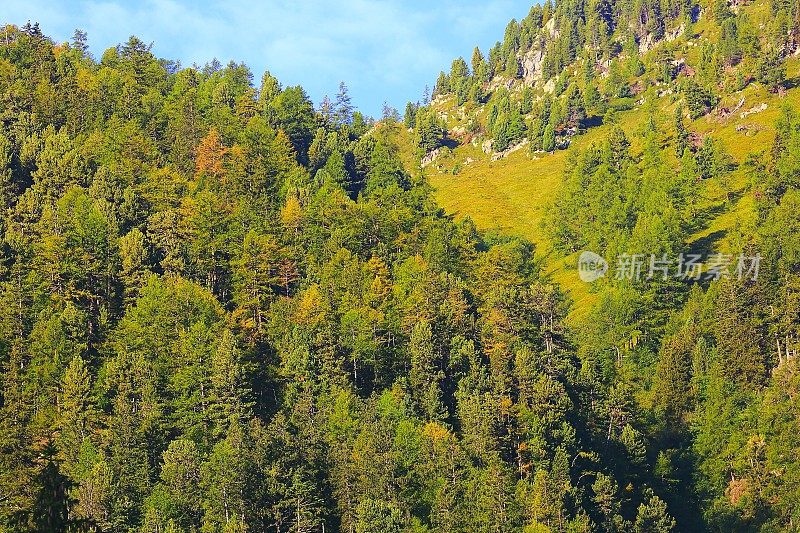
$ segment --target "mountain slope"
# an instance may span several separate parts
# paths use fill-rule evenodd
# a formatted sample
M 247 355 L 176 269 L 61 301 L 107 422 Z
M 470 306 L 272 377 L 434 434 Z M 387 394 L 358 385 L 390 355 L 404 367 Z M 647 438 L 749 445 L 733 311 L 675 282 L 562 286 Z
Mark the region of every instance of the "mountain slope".
M 796 113 L 800 8 L 795 1 L 564 0 L 535 7 L 487 53 L 456 61 L 437 81 L 434 103 L 408 104 L 402 126 L 391 108 L 378 123 L 353 110 L 344 84 L 337 99 L 316 109 L 300 86 L 284 87 L 266 71 L 257 86 L 243 63 L 184 68 L 155 56 L 136 36 L 93 59 L 80 31 L 70 43 L 54 43 L 34 24 L 4 27 L 0 61 L 0 531 L 125 532 L 549 532 L 795 531 L 800 520 L 800 417 L 800 114 Z M 574 274 L 574 255 L 583 249 L 605 256 L 615 273 L 585 284 Z M 713 262 L 700 269 L 693 256 L 716 252 Z
M 594 299 L 570 268 L 576 259 L 554 251 L 544 224 L 547 211 L 558 194 L 567 160 L 566 150 L 530 153 L 527 145 L 501 158 L 493 150 L 486 154 L 482 146 L 492 135 L 482 129 L 474 141 L 457 145 L 423 170 L 434 189 L 437 201 L 449 212 L 459 217 L 469 216 L 479 227 L 523 236 L 535 243 L 546 256 L 547 269 L 576 302 L 573 312 L 583 313 Z M 726 151 L 740 164 L 753 152 L 763 151 L 773 143 L 775 123 L 783 106 L 797 107 L 800 102 L 800 92 L 796 87 L 800 74 L 800 58 L 790 57 L 785 60 L 787 88 L 777 95 L 755 82 L 735 91 L 722 90 L 720 100 L 708 114 L 686 122 L 687 127 L 700 138 L 710 136 L 721 141 Z M 704 209 L 716 213 L 693 230 L 687 244 L 714 233 L 714 242 L 722 239 L 726 231 L 739 223 L 752 222 L 752 199 L 747 193 L 748 178 L 740 172 L 731 178 L 735 193 L 742 196 L 736 203 L 722 202 L 719 185 L 713 182 L 703 183 L 697 194 L 705 199 Z M 675 142 L 667 117 L 672 117 L 678 104 L 686 104 L 675 87 L 680 83 L 677 78 L 672 84 L 661 84 L 656 95 L 643 94 L 632 110 L 619 111 L 618 121 L 636 146 L 640 128 L 646 119 L 643 101 L 647 97 L 661 117 L 665 143 Z M 692 27 L 693 33 L 664 42 L 646 43 L 651 49 L 641 54 L 647 65 L 658 59 L 662 49 L 670 48 L 674 57 L 686 57 L 686 65 L 700 61 L 698 51 L 705 43 L 719 38 L 719 26 L 702 15 Z M 474 116 L 480 122 L 484 120 L 492 101 L 476 107 L 472 104 L 460 105 L 455 94 L 446 94 L 436 97 L 430 106 L 445 119 L 451 137 L 458 139 Z M 496 88 L 511 83 L 513 94 L 519 94 L 523 87 L 533 86 L 537 100 L 547 95 L 547 79 L 532 80 L 525 76 L 517 81 L 510 81 L 502 74 L 488 84 Z M 608 127 L 591 125 L 585 133 L 570 138 L 573 148 L 584 149 L 601 141 L 608 132 Z M 770 6 L 766 0 L 760 0 L 740 7 L 741 16 L 763 22 L 769 15 Z M 631 76 L 627 83 L 633 87 L 644 80 Z M 529 56 L 528 52 L 519 54 L 521 63 Z M 553 34 L 553 24 L 545 29 Z

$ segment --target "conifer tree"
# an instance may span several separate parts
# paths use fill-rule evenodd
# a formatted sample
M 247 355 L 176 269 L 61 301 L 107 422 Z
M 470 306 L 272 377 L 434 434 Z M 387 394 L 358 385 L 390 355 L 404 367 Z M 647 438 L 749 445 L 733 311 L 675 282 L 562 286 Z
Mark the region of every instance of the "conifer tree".
M 340 124 L 352 125 L 353 113 L 354 108 L 352 104 L 348 89 L 344 82 L 340 82 L 334 105 L 336 121 Z
M 416 400 L 423 415 L 429 420 L 440 420 L 444 415 L 441 400 L 440 382 L 444 376 L 437 367 L 437 358 L 434 352 L 433 337 L 431 326 L 425 322 L 419 322 L 412 330 L 409 346 L 410 367 L 409 380 L 414 391 Z
M 556 149 L 554 128 L 551 124 L 547 124 L 544 128 L 542 136 L 542 150 L 546 152 L 552 152 Z

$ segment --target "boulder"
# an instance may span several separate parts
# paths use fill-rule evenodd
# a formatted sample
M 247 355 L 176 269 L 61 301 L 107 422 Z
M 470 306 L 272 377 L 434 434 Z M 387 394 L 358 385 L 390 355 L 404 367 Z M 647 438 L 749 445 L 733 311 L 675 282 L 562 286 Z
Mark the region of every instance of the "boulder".
M 739 117 L 743 119 L 749 116 L 755 114 L 765 111 L 768 107 L 768 103 L 763 103 L 748 110 L 741 112 Z
M 490 161 L 496 161 L 502 159 L 528 145 L 529 142 L 528 139 L 523 139 L 522 141 L 510 147 L 504 151 L 493 154 Z
M 421 167 L 425 168 L 427 166 L 434 162 L 441 153 L 441 148 L 437 148 L 424 156 L 421 160 Z

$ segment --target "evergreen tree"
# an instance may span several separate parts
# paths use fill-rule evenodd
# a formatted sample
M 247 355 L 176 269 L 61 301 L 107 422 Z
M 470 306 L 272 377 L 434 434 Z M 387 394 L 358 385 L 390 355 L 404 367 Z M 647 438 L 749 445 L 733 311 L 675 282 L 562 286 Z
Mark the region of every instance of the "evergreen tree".
M 544 128 L 542 136 L 542 150 L 546 152 L 552 152 L 556 149 L 554 128 L 551 124 L 547 124 Z
M 636 519 L 634 526 L 634 530 L 638 533 L 666 533 L 674 530 L 675 525 L 675 521 L 666 511 L 666 505 L 658 496 L 653 496 L 645 503 L 643 503 L 639 506 Z
M 416 114 L 419 108 L 418 105 L 411 102 L 408 102 L 406 106 L 403 120 L 405 127 L 409 129 L 413 128 L 416 122 Z
M 357 506 L 355 529 L 356 533 L 376 533 L 385 532 L 398 533 L 402 531 L 403 523 L 400 511 L 397 507 L 391 504 L 378 500 L 365 499 Z
M 315 119 L 313 106 L 302 87 L 287 87 L 270 101 L 270 116 L 273 126 L 285 132 L 300 162 L 305 162 L 308 149 L 312 140 Z
M 340 82 L 334 105 L 335 117 L 338 123 L 341 124 L 351 125 L 353 120 L 353 114 L 354 108 L 351 102 L 348 89 L 344 82 Z
M 418 322 L 412 331 L 409 343 L 410 369 L 409 380 L 421 412 L 428 420 L 439 420 L 444 416 L 443 407 L 441 403 L 441 394 L 440 383 L 444 376 L 438 368 L 437 358 L 434 352 L 433 336 L 431 326 L 425 322 Z
M 475 46 L 471 59 L 472 74 L 475 82 L 483 84 L 482 83 L 488 82 L 489 72 L 488 66 L 484 57 L 479 48 Z
M 428 153 L 443 145 L 446 133 L 446 129 L 444 124 L 434 111 L 430 107 L 418 109 L 416 116 L 415 138 L 418 146 L 423 152 Z
M 79 356 L 75 356 L 67 368 L 62 379 L 59 407 L 58 434 L 55 443 L 58 447 L 64 465 L 68 474 L 72 474 L 79 461 L 79 455 L 84 440 L 89 438 L 92 432 L 96 414 L 92 405 L 90 376 L 83 359 Z
M 760 59 L 757 65 L 756 76 L 759 82 L 763 84 L 770 92 L 775 92 L 782 86 L 785 81 L 785 67 L 782 62 L 779 54 L 775 48 L 768 48 Z
M 43 452 L 44 465 L 36 480 L 37 484 L 41 487 L 37 498 L 33 505 L 32 511 L 34 528 L 35 531 L 45 531 L 57 533 L 69 531 L 71 525 L 69 517 L 71 503 L 68 496 L 70 486 L 69 481 L 60 471 L 59 466 L 55 459 L 56 450 L 51 443 L 47 443 Z

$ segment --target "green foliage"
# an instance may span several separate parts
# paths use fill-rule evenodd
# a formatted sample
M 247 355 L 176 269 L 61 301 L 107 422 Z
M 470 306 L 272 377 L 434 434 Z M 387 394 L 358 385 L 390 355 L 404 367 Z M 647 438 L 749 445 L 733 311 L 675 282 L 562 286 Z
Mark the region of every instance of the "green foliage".
M 667 533 L 674 530 L 675 524 L 675 520 L 667 514 L 666 505 L 663 501 L 656 496 L 652 496 L 646 503 L 642 503 L 639 507 L 636 520 L 634 524 L 634 530 L 638 533 Z
M 395 533 L 402 531 L 403 522 L 401 518 L 400 510 L 395 506 L 379 500 L 364 499 L 358 506 L 356 512 L 356 518 L 355 531 L 358 533 L 380 533 L 384 532 Z
M 272 120 L 272 126 L 285 132 L 289 139 L 301 162 L 305 162 L 312 139 L 314 124 L 314 117 L 313 106 L 302 87 L 297 86 L 287 88 L 269 102 L 270 110 L 269 116 Z
M 708 113 L 716 104 L 718 100 L 712 93 L 691 79 L 684 81 L 683 92 L 685 96 L 688 110 L 692 119 L 695 119 Z
M 676 141 L 676 156 L 681 158 L 689 147 L 689 134 L 684 124 L 684 112 L 683 107 L 680 105 L 676 107 L 674 121 L 675 119 Z
M 777 91 L 783 84 L 786 78 L 785 67 L 781 60 L 779 52 L 774 48 L 768 48 L 763 55 L 758 61 L 756 69 L 756 78 L 769 90 L 773 92 Z
M 0 45 L 0 95 L 5 103 L 0 138 L 3 258 L 0 285 L 0 531 L 560 531 L 787 530 L 797 523 L 796 404 L 800 293 L 798 119 L 788 106 L 779 119 L 773 147 L 737 166 L 728 138 L 685 120 L 683 103 L 656 95 L 679 89 L 692 119 L 709 113 L 732 86 L 746 90 L 751 75 L 771 91 L 793 90 L 784 78 L 797 12 L 793 2 L 771 1 L 772 22 L 758 19 L 760 6 L 707 5 L 698 27 L 706 43 L 691 52 L 692 26 L 670 44 L 660 40 L 691 17 L 697 6 L 678 2 L 599 1 L 535 5 L 485 56 L 475 48 L 469 64 L 459 57 L 436 82 L 435 102 L 408 103 L 403 121 L 389 105 L 377 123 L 354 110 L 345 84 L 316 111 L 301 86 L 285 88 L 267 72 L 256 89 L 248 67 L 234 63 L 182 69 L 157 57 L 135 36 L 95 61 L 88 55 L 85 35 L 77 31 L 72 44 L 55 46 L 35 25 L 7 27 Z M 554 254 L 592 249 L 614 264 L 627 253 L 674 256 L 709 243 L 695 233 L 714 208 L 703 195 L 717 186 L 725 204 L 753 200 L 755 221 L 743 221 L 725 242 L 732 253 L 764 253 L 758 280 L 702 279 L 691 288 L 675 280 L 606 279 L 593 286 L 597 303 L 584 315 L 565 320 L 570 303 L 553 281 L 539 248 L 522 239 L 479 233 L 470 220 L 455 221 L 434 204 L 424 178 L 405 171 L 410 152 L 460 154 L 444 120 L 463 120 L 449 106 L 461 106 L 468 135 L 489 135 L 500 152 L 528 137 L 532 152 L 553 152 L 590 127 L 594 145 L 569 152 L 537 154 L 547 165 L 566 160 L 563 184 L 547 220 Z M 612 110 L 634 108 L 646 101 L 643 126 L 622 130 Z M 543 80 L 520 80 L 533 58 L 542 58 Z M 458 179 L 468 173 L 468 165 L 449 159 Z
M 429 107 L 418 109 L 415 118 L 416 122 L 415 133 L 417 146 L 425 153 L 432 151 L 443 145 L 446 134 L 446 125 L 439 117 L 436 111 Z
M 541 142 L 542 150 L 546 152 L 550 152 L 554 151 L 556 147 L 555 140 L 555 135 L 554 130 L 552 125 L 547 124 L 544 129 L 542 135 L 542 140 Z

